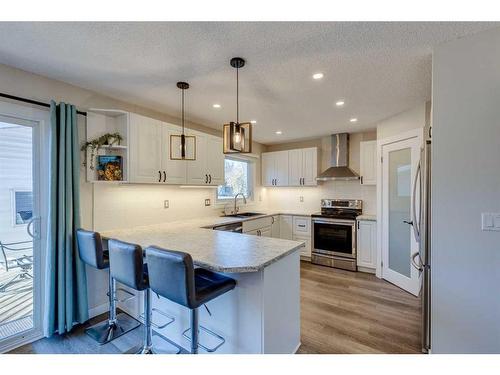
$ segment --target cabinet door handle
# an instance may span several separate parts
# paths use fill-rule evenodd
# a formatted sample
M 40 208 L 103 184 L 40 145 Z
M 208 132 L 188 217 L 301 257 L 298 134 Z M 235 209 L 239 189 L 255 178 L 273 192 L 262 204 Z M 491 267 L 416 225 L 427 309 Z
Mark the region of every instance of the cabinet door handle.
M 161 171 L 158 171 L 159 175 L 159 179 L 158 182 L 161 182 Z
M 163 182 L 166 182 L 166 171 L 163 171 Z
M 207 185 L 208 181 L 208 176 L 206 173 L 205 178 L 205 182 Z
M 212 179 L 211 174 L 209 174 L 209 183 L 211 183 Z
M 363 176 L 361 176 L 360 179 L 360 183 L 363 184 Z

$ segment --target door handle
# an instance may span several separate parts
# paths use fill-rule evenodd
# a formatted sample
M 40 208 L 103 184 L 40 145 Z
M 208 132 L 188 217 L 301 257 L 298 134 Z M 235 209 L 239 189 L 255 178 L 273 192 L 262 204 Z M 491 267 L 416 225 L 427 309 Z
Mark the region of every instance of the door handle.
M 161 178 L 162 174 L 161 176 L 161 171 L 158 171 L 159 175 L 159 179 L 158 182 L 161 182 Z
M 166 173 L 167 172 L 163 171 L 163 177 L 164 175 L 163 182 L 166 182 Z
M 409 221 L 403 220 L 403 223 L 413 226 L 414 222 L 413 224 L 413 221 Z
M 412 209 L 412 222 L 416 225 L 413 225 L 414 236 L 417 243 L 420 242 L 420 234 L 419 221 L 417 220 L 416 209 L 416 195 L 417 183 L 418 179 L 421 169 L 420 163 L 419 161 L 417 168 L 413 185 Z
M 41 217 L 32 217 L 28 223 L 26 229 L 29 236 L 34 239 L 40 239 L 40 233 L 39 228 L 35 228 L 35 230 L 34 232 L 32 231 L 33 227 L 34 224 L 39 222 L 40 218 Z
M 413 253 L 411 257 L 411 262 L 412 266 L 418 270 L 419 271 L 423 271 L 423 264 L 418 251 L 414 253 Z M 416 263 L 415 259 L 418 255 L 419 257 L 419 264 Z

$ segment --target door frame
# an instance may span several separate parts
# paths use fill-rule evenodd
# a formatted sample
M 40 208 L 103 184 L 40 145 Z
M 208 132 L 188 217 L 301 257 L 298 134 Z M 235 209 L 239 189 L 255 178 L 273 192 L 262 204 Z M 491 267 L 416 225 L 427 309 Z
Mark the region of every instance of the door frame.
M 33 245 L 34 265 L 33 313 L 34 329 L 14 335 L 4 340 L 0 345 L 0 354 L 20 346 L 37 340 L 44 337 L 42 312 L 45 311 L 45 292 L 43 275 L 45 275 L 45 268 L 47 236 L 48 205 L 49 163 L 48 157 L 49 145 L 49 130 L 50 114 L 48 110 L 44 110 L 1 100 L 0 105 L 0 114 L 6 117 L 11 117 L 34 123 L 32 127 L 33 131 L 33 183 L 34 211 L 40 218 L 37 231 L 39 235 L 37 246 Z M 39 252 L 35 251 L 38 246 Z
M 389 137 L 377 140 L 377 224 L 377 241 L 376 264 L 376 275 L 378 278 L 382 278 L 382 259 L 383 237 L 383 191 L 383 165 L 382 160 L 383 150 L 383 146 L 414 138 L 417 138 L 422 148 L 423 141 L 424 127 L 414 129 Z

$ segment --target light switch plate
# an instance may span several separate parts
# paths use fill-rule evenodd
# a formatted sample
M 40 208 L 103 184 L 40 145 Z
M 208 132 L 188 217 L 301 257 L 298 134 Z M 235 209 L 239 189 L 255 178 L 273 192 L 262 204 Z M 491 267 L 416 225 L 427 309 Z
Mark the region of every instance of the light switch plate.
M 304 197 L 302 196 L 299 197 L 300 202 L 304 202 Z
M 482 213 L 481 217 L 482 229 L 484 231 L 500 231 L 500 213 Z
M 205 199 L 205 206 L 210 206 L 211 204 L 211 203 L 210 199 Z
M 165 209 L 169 208 L 169 200 L 164 200 L 164 207 Z

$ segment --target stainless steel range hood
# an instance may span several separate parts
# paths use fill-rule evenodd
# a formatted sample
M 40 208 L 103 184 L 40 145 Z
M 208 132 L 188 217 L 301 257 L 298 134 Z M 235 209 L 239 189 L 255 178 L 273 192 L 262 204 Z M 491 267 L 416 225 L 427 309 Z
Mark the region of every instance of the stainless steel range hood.
M 349 133 L 341 133 L 339 134 L 335 134 L 331 136 L 331 158 L 330 167 L 319 175 L 316 180 L 320 181 L 339 180 L 355 180 L 359 179 L 359 175 L 349 168 Z

